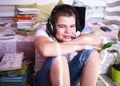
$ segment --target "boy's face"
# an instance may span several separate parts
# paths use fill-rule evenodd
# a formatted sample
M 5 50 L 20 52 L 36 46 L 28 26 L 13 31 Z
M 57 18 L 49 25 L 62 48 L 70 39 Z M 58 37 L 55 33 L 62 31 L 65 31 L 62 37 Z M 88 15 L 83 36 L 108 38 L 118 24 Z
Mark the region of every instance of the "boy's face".
M 56 39 L 57 37 L 58 41 L 63 42 L 67 42 L 72 40 L 72 36 L 75 34 L 76 30 L 76 21 L 74 17 L 73 16 L 69 17 L 64 16 L 60 16 L 57 20 L 56 25 L 57 32 L 56 33 Z

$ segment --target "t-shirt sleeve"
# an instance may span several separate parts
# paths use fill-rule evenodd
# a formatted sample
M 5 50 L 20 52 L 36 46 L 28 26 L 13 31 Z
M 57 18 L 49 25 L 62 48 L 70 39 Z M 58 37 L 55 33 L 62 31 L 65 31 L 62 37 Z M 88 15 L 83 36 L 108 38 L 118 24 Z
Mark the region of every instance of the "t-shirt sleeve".
M 39 36 L 43 36 L 47 37 L 50 41 L 53 41 L 53 39 L 49 37 L 46 31 L 46 30 L 41 28 L 41 29 L 38 30 L 35 34 L 34 39 Z
M 35 34 L 35 38 L 39 36 L 44 36 L 48 37 L 48 36 L 45 30 L 41 29 L 39 29 Z

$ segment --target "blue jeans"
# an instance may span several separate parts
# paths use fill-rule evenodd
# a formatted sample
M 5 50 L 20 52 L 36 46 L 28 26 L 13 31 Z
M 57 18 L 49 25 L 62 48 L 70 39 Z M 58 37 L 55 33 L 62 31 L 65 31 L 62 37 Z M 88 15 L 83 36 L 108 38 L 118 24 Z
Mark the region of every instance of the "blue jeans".
M 79 52 L 78 53 L 72 60 L 68 62 L 70 74 L 70 80 L 71 86 L 75 86 L 76 82 L 80 79 L 81 72 L 85 64 L 89 57 L 89 56 L 93 50 L 91 49 L 87 49 L 83 50 Z M 49 78 L 50 74 L 50 71 L 51 65 L 53 61 L 56 57 L 51 57 L 47 59 L 43 65 L 41 69 L 42 70 L 39 70 L 35 77 L 35 78 L 34 82 L 35 86 L 51 86 L 50 81 L 50 76 Z

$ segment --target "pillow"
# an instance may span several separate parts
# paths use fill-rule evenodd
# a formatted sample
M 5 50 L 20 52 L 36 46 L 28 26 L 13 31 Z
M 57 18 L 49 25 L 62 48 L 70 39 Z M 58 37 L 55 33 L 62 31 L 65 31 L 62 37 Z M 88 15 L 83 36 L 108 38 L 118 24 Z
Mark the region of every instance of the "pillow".
M 50 3 L 52 4 L 39 5 L 37 5 L 37 8 L 42 12 L 39 14 L 37 14 L 37 20 L 40 21 L 47 21 L 47 20 L 49 17 L 53 8 L 55 7 L 56 3 Z
M 120 0 L 107 0 L 107 5 L 105 11 L 105 19 L 110 21 L 110 22 L 115 24 L 120 25 Z

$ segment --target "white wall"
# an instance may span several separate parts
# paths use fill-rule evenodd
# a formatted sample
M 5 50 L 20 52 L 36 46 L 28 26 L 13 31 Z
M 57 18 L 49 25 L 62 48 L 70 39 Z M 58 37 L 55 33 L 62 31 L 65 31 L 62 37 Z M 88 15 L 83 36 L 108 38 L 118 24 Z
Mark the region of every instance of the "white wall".
M 8 16 L 14 16 L 14 5 L 20 5 L 23 4 L 21 5 L 30 4 L 36 3 L 41 5 L 42 4 L 57 3 L 58 3 L 59 0 L 0 0 L 0 17 L 3 16 L 1 17 Z M 84 3 L 86 5 L 88 5 L 95 8 L 91 9 L 88 9 L 87 12 L 88 16 L 89 15 L 88 17 L 93 17 L 91 16 L 96 17 L 98 16 L 99 18 L 100 16 L 103 17 L 104 17 L 104 14 L 101 12 L 99 11 L 103 11 L 103 8 L 97 9 L 94 7 L 98 6 L 103 7 L 104 5 L 104 8 L 106 4 L 106 0 L 75 0 L 79 2 L 80 1 Z M 63 0 L 64 3 L 72 5 L 73 1 L 74 0 Z M 3 12 L 5 10 L 4 9 L 7 11 Z M 8 8 L 10 9 L 6 9 L 6 8 Z
M 14 12 L 15 8 L 14 6 L 7 5 L 9 6 L 3 5 L 1 6 L 0 7 L 0 17 L 5 17 L 14 16 Z
M 34 3 L 34 0 L 0 0 L 0 5 L 9 5 L 22 4 L 29 4 Z
M 43 4 L 56 3 L 58 3 L 59 0 L 0 0 L 0 17 L 8 17 L 12 16 L 10 17 L 14 16 L 14 9 L 15 11 L 14 5 L 20 5 L 31 4 L 36 3 L 40 5 Z M 73 2 L 73 0 L 63 0 L 64 3 L 68 4 L 72 4 Z
M 0 0 L 0 5 L 12 5 L 25 4 L 33 4 L 31 3 L 43 4 L 54 3 L 52 2 L 56 3 L 60 0 Z M 87 4 L 92 5 L 105 5 L 105 1 L 107 0 L 78 0 L 76 1 L 81 1 Z M 73 0 L 63 0 L 64 3 L 71 4 L 73 3 Z
M 45 4 L 52 3 L 56 3 L 60 0 L 0 0 L 0 5 L 14 5 L 27 4 L 37 3 L 38 4 Z M 73 0 L 63 0 L 63 2 L 68 4 L 72 4 Z
M 93 6 L 105 6 L 106 4 L 106 0 L 79 0 L 82 2 L 88 5 Z
M 36 0 L 36 3 L 39 4 L 43 4 L 54 3 L 52 2 L 56 3 L 60 0 L 46 0 L 48 1 L 44 0 Z M 68 4 L 72 4 L 73 2 L 73 0 L 63 0 L 64 3 Z

